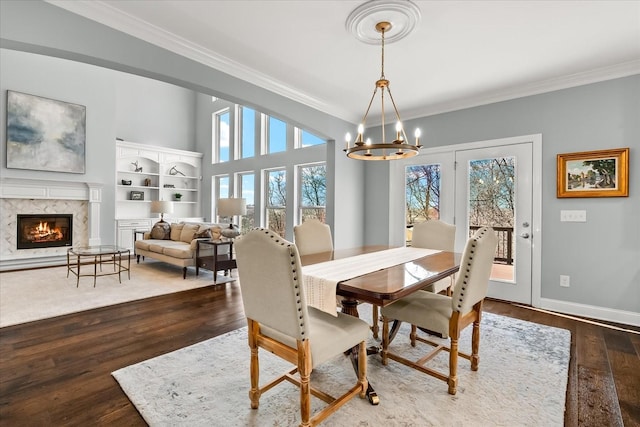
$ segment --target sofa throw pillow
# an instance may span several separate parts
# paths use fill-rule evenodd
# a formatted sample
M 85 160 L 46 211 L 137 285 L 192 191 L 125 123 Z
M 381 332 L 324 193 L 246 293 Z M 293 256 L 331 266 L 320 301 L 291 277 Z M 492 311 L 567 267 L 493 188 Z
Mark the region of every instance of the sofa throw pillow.
M 171 230 L 170 224 L 166 222 L 157 222 L 153 227 L 151 231 L 151 239 L 164 240 L 170 238 Z
M 195 237 L 198 238 L 210 238 L 211 236 L 210 230 L 207 228 L 204 229 L 200 228 L 196 233 Z
M 220 240 L 221 236 L 221 227 L 217 226 L 213 226 L 210 228 L 211 238 L 213 240 Z
M 181 232 L 180 238 L 179 240 L 186 243 L 191 243 L 191 241 L 195 238 L 195 234 L 196 234 L 199 228 L 199 224 L 184 224 L 184 225 Z
M 173 241 L 179 241 L 182 239 L 180 239 L 182 231 L 184 224 L 180 223 L 173 223 L 171 224 L 171 228 L 170 239 Z

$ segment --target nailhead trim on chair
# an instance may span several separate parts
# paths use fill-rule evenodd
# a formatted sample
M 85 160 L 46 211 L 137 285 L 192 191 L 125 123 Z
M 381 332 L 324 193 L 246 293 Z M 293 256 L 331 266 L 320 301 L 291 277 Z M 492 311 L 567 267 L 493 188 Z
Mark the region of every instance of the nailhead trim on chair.
M 266 233 L 272 239 L 277 243 L 288 248 L 289 248 L 290 256 L 292 258 L 291 263 L 292 268 L 291 270 L 294 282 L 295 282 L 296 298 L 297 310 L 299 314 L 299 318 L 300 322 L 299 324 L 303 341 L 306 340 L 305 335 L 305 331 L 304 329 L 305 325 L 302 321 L 303 318 L 302 313 L 302 308 L 300 294 L 300 290 L 297 272 L 295 260 L 295 256 L 294 245 L 293 245 L 285 240 L 281 240 L 280 236 L 276 235 L 270 230 L 262 228 L 256 228 Z
M 471 267 L 471 262 L 468 261 L 460 293 L 459 304 L 458 302 L 457 308 L 460 309 L 463 301 L 464 291 L 466 290 L 466 286 L 468 282 L 470 269 Z M 469 261 L 473 261 L 473 254 L 475 253 L 475 249 L 479 240 L 484 236 L 488 229 L 485 226 L 478 231 L 478 236 L 471 239 L 471 247 Z

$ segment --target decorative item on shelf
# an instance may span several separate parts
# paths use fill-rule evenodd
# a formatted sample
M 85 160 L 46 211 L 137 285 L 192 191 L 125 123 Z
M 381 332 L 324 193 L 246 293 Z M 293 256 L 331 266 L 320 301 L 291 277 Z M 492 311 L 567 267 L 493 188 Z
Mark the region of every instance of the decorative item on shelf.
M 180 193 L 174 193 L 173 195 L 175 200 L 178 201 L 180 201 L 182 197 L 182 194 Z
M 130 200 L 136 200 L 141 201 L 139 200 L 144 200 L 144 192 L 140 191 L 130 191 Z
M 402 8 L 402 15 L 395 9 L 388 11 L 393 16 L 398 15 L 393 25 L 387 21 L 378 22 L 375 26 L 375 30 L 381 34 L 381 76 L 375 83 L 375 88 L 357 132 L 357 136 L 352 147 L 351 142 L 351 136 L 348 132 L 345 138 L 347 146 L 344 150 L 349 158 L 364 160 L 388 160 L 408 158 L 416 155 L 421 147 L 419 143 L 420 129 L 415 130 L 415 144 L 409 143 L 395 102 L 390 89 L 390 82 L 386 78 L 384 72 L 384 58 L 385 36 L 396 24 L 399 30 L 391 36 L 391 41 L 395 41 L 405 36 L 414 28 L 417 21 L 420 17 L 420 12 L 417 6 L 409 1 L 400 3 L 394 3 L 394 8 Z M 370 44 L 374 43 L 373 33 L 364 25 L 370 25 L 371 18 L 377 18 L 380 12 L 387 12 L 381 9 L 376 1 L 374 6 L 369 1 L 353 11 L 347 19 L 347 26 L 360 40 Z M 379 88 L 380 89 L 381 105 L 381 137 L 379 142 L 371 142 L 370 138 L 364 139 L 364 131 L 367 118 Z M 393 141 L 387 143 L 385 133 L 385 91 L 387 92 L 397 120 L 395 131 L 396 135 Z
M 150 178 L 146 178 L 144 181 L 144 186 L 151 186 L 151 180 Z
M 165 222 L 163 218 L 164 213 L 173 213 L 173 203 L 170 201 L 165 201 L 157 200 L 151 202 L 150 213 L 160 213 L 160 223 Z
M 134 164 L 135 172 L 141 172 L 143 171 L 143 167 L 138 165 L 138 161 L 136 161 L 131 163 L 133 166 Z
M 175 188 L 175 185 L 173 184 L 164 184 L 163 187 L 166 188 Z
M 185 174 L 178 170 L 177 170 L 176 166 L 173 166 L 169 171 L 169 175 L 177 175 L 179 174 L 183 176 L 187 176 Z
M 240 233 L 239 227 L 233 224 L 233 218 L 236 216 L 241 216 L 246 215 L 246 199 L 242 198 L 223 198 L 217 200 L 217 206 L 218 216 L 230 218 L 230 226 L 221 230 L 221 233 L 224 237 L 231 238 L 237 237 Z
M 122 185 L 129 186 L 133 183 L 132 182 L 131 180 L 126 180 L 122 179 L 121 182 Z

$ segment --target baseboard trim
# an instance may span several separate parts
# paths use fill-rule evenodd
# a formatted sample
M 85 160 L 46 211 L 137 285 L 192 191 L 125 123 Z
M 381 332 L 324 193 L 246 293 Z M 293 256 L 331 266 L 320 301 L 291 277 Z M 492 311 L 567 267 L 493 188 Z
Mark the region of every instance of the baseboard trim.
M 640 326 L 640 313 L 582 304 L 563 301 L 551 299 L 541 298 L 539 308 L 545 309 L 566 314 L 570 314 L 588 318 L 635 326 Z

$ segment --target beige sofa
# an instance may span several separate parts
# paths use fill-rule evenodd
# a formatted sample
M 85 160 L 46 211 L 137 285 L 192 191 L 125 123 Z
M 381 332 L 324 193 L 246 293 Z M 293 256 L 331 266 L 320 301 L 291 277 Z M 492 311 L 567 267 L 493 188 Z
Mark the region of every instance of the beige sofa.
M 198 239 L 204 240 L 225 238 L 220 233 L 229 225 L 205 223 L 165 223 L 156 223 L 150 232 L 145 233 L 143 240 L 136 240 L 134 246 L 137 263 L 141 262 L 139 257 L 148 257 L 175 265 L 183 268 L 183 278 L 186 278 L 187 267 L 196 265 L 196 252 Z

